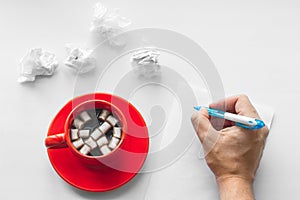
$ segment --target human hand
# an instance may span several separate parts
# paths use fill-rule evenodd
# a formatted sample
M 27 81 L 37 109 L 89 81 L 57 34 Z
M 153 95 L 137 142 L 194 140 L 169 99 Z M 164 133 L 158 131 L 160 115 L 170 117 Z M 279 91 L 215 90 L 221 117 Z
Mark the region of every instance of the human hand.
M 212 118 L 208 114 L 207 110 L 204 108 L 192 116 L 192 122 L 199 138 L 203 145 L 204 151 L 206 155 L 205 159 L 208 165 L 214 174 L 219 185 L 221 197 L 226 191 L 229 198 L 227 189 L 231 186 L 235 185 L 235 188 L 242 186 L 247 187 L 252 193 L 252 185 L 262 154 L 267 136 L 269 131 L 267 127 L 256 130 L 250 130 L 234 126 L 233 122 Z M 210 107 L 216 109 L 223 109 L 226 105 L 226 111 L 228 112 L 255 118 L 260 119 L 259 115 L 249 100 L 247 96 L 243 95 L 230 97 L 220 102 L 211 104 Z M 238 199 L 242 199 L 240 195 Z M 224 126 L 220 127 L 222 123 Z M 231 199 L 235 199 L 232 196 Z

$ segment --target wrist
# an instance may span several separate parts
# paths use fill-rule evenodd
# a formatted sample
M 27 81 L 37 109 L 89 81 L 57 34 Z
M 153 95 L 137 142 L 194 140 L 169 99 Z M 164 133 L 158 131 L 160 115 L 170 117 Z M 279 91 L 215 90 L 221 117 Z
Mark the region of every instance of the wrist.
M 248 200 L 252 200 L 254 199 L 253 186 L 253 179 L 250 179 L 238 176 L 225 176 L 217 178 L 218 188 L 219 186 L 220 198 L 222 200 Z

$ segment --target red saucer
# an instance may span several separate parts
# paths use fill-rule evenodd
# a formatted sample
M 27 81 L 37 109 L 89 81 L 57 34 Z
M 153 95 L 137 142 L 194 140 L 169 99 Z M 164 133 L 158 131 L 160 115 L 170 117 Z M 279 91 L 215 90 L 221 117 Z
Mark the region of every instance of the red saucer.
M 86 191 L 97 192 L 103 192 L 115 189 L 125 184 L 133 178 L 142 167 L 148 153 L 149 141 L 147 128 L 144 120 L 141 115 L 131 103 L 119 97 L 113 96 L 109 94 L 98 93 L 94 93 L 81 96 L 73 99 L 66 104 L 58 113 L 53 120 L 48 131 L 48 136 L 64 132 L 64 124 L 69 114 L 74 107 L 85 101 L 94 99 L 99 100 L 104 100 L 112 103 L 119 108 L 127 120 L 128 128 L 128 134 L 123 142 L 124 143 L 122 149 L 128 152 L 128 157 L 122 158 L 124 161 L 124 169 L 129 169 L 129 170 L 120 171 L 112 168 L 100 163 L 102 169 L 89 167 L 80 162 L 76 156 L 67 148 L 47 149 L 48 156 L 52 165 L 58 174 L 68 183 L 75 187 Z

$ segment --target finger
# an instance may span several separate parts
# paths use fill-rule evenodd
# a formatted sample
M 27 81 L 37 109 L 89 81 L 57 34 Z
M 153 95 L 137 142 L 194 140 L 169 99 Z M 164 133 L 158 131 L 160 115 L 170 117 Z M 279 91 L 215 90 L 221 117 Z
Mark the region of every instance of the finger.
M 209 106 L 212 108 L 217 109 L 236 114 L 252 117 L 260 119 L 260 118 L 256 110 L 252 104 L 251 103 L 249 99 L 246 95 L 237 95 L 235 96 L 229 97 L 225 99 L 215 103 L 210 104 Z
M 209 106 L 209 107 L 214 109 L 221 110 L 232 113 L 236 114 L 235 105 L 238 100 L 239 96 L 233 96 L 219 101 L 215 103 L 211 103 Z M 230 121 L 214 117 L 211 117 L 211 123 L 216 130 L 220 130 L 225 128 L 230 127 L 235 125 L 235 123 Z
M 248 96 L 244 95 L 240 95 L 239 94 L 238 99 L 235 105 L 235 109 L 237 114 L 246 116 L 260 119 L 260 118 L 256 110 L 249 99 Z
M 210 121 L 211 123 L 214 128 L 215 129 L 219 131 L 220 130 L 225 128 L 230 127 L 235 125 L 235 123 L 231 121 L 223 119 L 223 118 L 214 117 L 210 117 Z
M 207 109 L 203 108 L 200 111 L 193 114 L 191 120 L 194 128 L 201 142 L 205 141 L 204 140 L 204 139 L 208 133 L 209 129 L 213 127 L 212 126 L 209 119 L 209 115 Z
M 225 99 L 219 101 L 215 103 L 212 103 L 208 106 L 211 108 L 225 111 L 227 112 L 236 113 L 235 110 L 235 105 L 239 97 L 240 96 L 232 96 L 230 97 L 229 97 Z

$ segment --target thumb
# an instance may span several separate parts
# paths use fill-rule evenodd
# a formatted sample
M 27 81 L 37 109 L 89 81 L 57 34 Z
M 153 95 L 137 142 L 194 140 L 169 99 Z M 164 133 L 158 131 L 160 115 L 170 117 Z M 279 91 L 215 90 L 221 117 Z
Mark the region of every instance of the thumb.
M 208 133 L 209 129 L 213 127 L 212 126 L 209 120 L 209 115 L 207 109 L 203 108 L 200 108 L 202 109 L 198 112 L 196 112 L 192 115 L 191 120 L 194 128 L 201 142 L 203 143 L 204 139 Z

